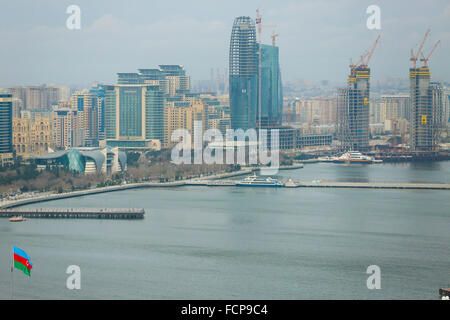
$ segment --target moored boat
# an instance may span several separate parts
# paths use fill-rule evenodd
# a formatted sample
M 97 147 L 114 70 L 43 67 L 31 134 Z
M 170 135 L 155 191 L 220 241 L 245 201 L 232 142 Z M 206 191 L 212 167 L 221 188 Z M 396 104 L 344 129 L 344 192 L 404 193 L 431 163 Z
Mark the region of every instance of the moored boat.
M 236 186 L 253 187 L 284 187 L 283 183 L 276 179 L 269 177 L 259 177 L 255 174 L 247 177 L 243 180 L 239 181 L 236 185 Z
M 22 216 L 15 216 L 8 219 L 10 220 L 8 221 L 13 222 L 18 222 L 25 221 L 28 219 Z
M 349 151 L 338 157 L 336 157 L 332 158 L 332 162 L 335 163 L 366 164 L 370 164 L 375 162 L 379 162 L 380 161 L 376 161 L 373 157 L 364 155 L 357 151 Z

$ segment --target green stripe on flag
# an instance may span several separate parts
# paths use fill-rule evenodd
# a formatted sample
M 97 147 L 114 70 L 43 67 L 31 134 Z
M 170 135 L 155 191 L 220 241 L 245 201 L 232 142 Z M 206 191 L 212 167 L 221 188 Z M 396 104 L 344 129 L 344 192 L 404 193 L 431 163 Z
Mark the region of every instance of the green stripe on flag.
M 17 261 L 14 261 L 14 267 L 18 269 L 23 271 L 26 275 L 30 276 L 30 270 L 26 268 L 26 266 L 21 263 Z

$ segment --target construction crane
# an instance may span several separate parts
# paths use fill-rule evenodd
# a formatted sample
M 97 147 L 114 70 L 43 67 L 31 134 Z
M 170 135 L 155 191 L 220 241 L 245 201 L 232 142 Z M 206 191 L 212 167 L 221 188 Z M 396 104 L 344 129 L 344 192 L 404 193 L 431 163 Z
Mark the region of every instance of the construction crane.
M 428 29 L 422 41 L 416 54 L 414 54 L 414 50 L 412 48 L 411 51 L 411 56 L 410 60 L 413 61 L 413 68 L 416 68 L 417 64 L 418 58 L 423 48 L 423 46 L 426 40 L 430 33 L 430 29 Z
M 424 62 L 424 67 L 428 67 L 427 63 L 429 59 L 437 47 L 440 43 L 440 40 L 438 40 L 435 44 L 430 52 L 427 57 L 424 56 L 422 51 L 422 58 L 419 60 Z
M 350 57 L 350 66 L 348 66 L 352 69 L 356 69 L 355 68 L 362 63 L 365 57 L 365 55 L 366 57 L 368 53 L 365 53 L 365 54 L 361 56 L 359 61 L 355 64 L 354 64 L 352 59 Z
M 261 51 L 262 43 L 262 27 L 276 27 L 276 25 L 263 25 L 262 22 L 262 16 L 259 9 L 257 9 L 256 12 L 256 18 L 255 22 L 257 26 L 258 38 L 258 49 L 259 53 L 258 57 L 259 61 L 258 74 L 258 85 L 259 91 L 258 89 L 259 94 L 258 99 L 258 115 L 259 113 L 258 122 L 258 127 L 261 128 L 261 110 L 262 112 L 261 103 L 261 68 L 262 60 L 261 62 L 262 55 Z M 267 1 L 262 5 L 264 6 Z
M 378 35 L 378 36 L 371 50 L 365 55 L 361 57 L 362 62 L 360 66 L 367 67 L 375 49 L 380 39 L 381 35 Z M 367 57 L 366 59 L 364 58 Z
M 276 37 L 277 37 L 280 35 L 276 33 L 275 32 L 274 30 L 271 37 L 272 39 L 272 46 L 275 46 L 276 42 Z
M 362 55 L 356 64 L 353 63 L 352 59 L 350 59 L 350 65 L 349 67 L 353 70 L 359 66 L 363 67 L 367 67 L 367 66 L 380 39 L 381 35 L 378 35 L 378 36 L 371 50 Z

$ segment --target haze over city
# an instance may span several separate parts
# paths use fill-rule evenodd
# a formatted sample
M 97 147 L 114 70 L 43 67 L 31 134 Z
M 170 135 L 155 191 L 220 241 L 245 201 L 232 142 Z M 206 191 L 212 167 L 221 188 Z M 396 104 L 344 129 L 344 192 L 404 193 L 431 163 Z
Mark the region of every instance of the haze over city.
M 120 2 L 103 1 L 43 1 L 33 2 L 21 1 L 3 1 L 0 13 L 0 40 L 3 48 L 0 61 L 0 87 L 49 83 L 88 85 L 93 82 L 114 83 L 117 72 L 126 72 L 141 67 L 152 67 L 159 64 L 182 64 L 195 80 L 209 79 L 211 68 L 223 70 L 228 66 L 230 33 L 234 17 L 241 15 L 255 16 L 257 7 L 262 9 L 263 24 L 277 26 L 263 28 L 263 41 L 270 44 L 272 31 L 278 32 L 277 44 L 280 48 L 280 65 L 284 82 L 300 78 L 344 82 L 348 71 L 349 59 L 357 60 L 359 56 L 369 49 L 378 34 L 382 33 L 382 38 L 371 62 L 372 76 L 375 81 L 383 77 L 408 78 L 410 49 L 418 46 L 426 29 L 431 28 L 430 40 L 425 46 L 425 53 L 438 38 L 442 41 L 430 64 L 434 79 L 449 82 L 450 66 L 446 61 L 450 49 L 450 34 L 448 27 L 450 16 L 450 4 L 446 1 L 355 1 L 262 1 L 166 1 L 162 2 L 144 1 L 128 1 L 126 7 Z M 70 30 L 66 29 L 67 7 L 76 3 L 81 9 L 81 30 Z M 366 8 L 372 4 L 378 5 L 381 10 L 381 30 L 368 30 Z
M 450 1 L 281 0 L 223 1 L 66 0 L 0 1 L 0 299 L 139 299 L 156 300 L 147 311 L 164 313 L 164 319 L 259 317 L 284 320 L 283 311 L 297 315 L 306 311 L 292 299 L 375 300 L 435 299 L 450 300 L 449 264 L 450 213 Z

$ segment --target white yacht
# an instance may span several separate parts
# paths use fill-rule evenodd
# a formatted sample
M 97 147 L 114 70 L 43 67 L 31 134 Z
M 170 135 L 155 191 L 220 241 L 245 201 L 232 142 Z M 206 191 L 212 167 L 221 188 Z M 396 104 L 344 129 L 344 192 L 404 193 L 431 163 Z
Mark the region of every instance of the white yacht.
M 284 187 L 283 183 L 276 179 L 269 177 L 259 177 L 255 174 L 251 175 L 253 176 L 249 176 L 242 180 L 237 183 L 236 186 L 242 186 L 249 187 L 247 186 L 256 187 Z
M 378 161 L 377 161 L 372 157 L 364 155 L 357 151 L 349 151 L 338 157 L 334 157 L 332 160 L 333 163 L 351 163 L 368 164 L 376 162 L 380 162 Z

